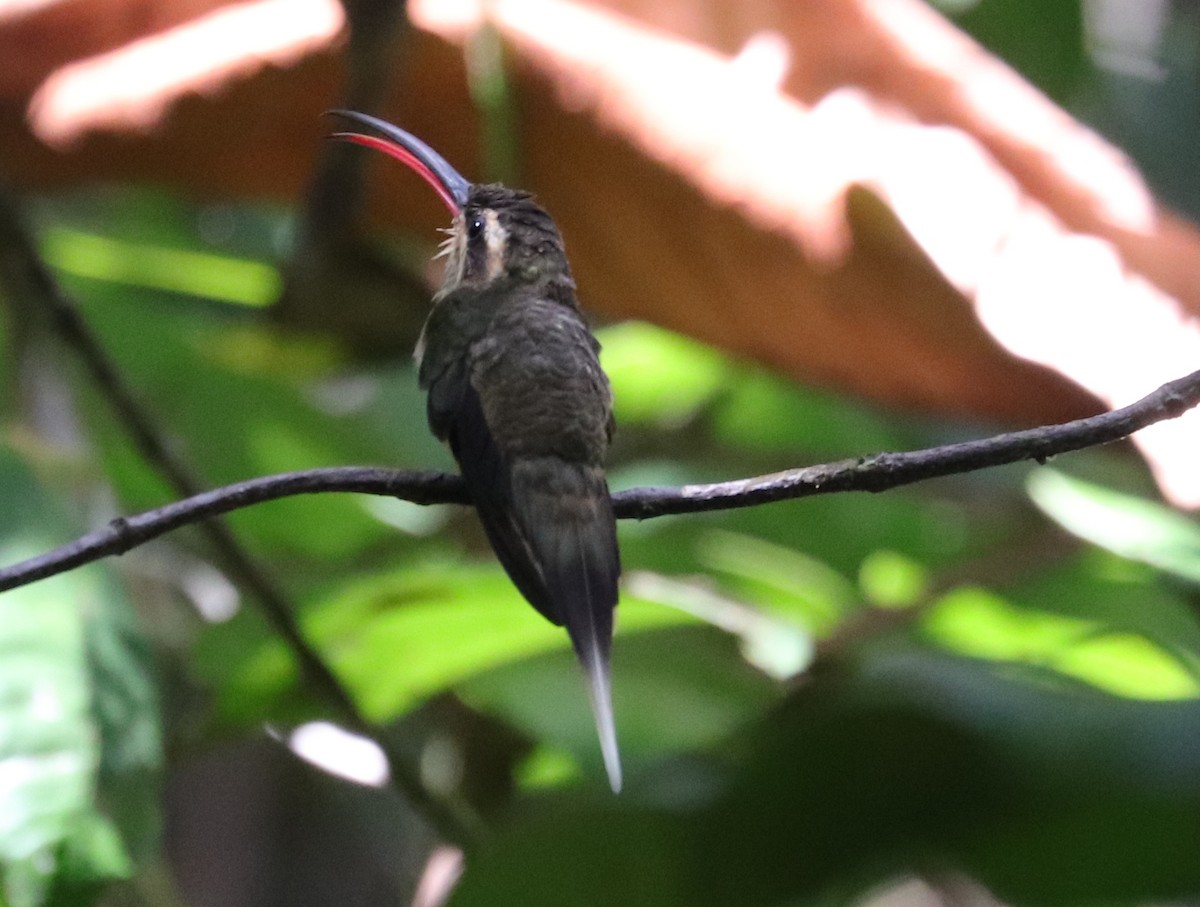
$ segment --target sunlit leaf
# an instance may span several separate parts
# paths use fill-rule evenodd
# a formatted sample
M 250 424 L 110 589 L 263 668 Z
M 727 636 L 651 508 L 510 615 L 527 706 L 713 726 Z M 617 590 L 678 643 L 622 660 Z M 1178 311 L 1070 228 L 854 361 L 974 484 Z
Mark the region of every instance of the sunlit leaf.
M 1168 700 L 1200 697 L 1200 682 L 1175 659 L 1145 638 L 1130 634 L 1103 634 L 1081 640 L 1060 654 L 1052 663 L 1055 669 L 1065 674 L 1076 677 L 1102 689 L 1131 698 Z
M 857 599 L 857 593 L 852 583 L 828 565 L 809 555 L 747 535 L 715 530 L 705 534 L 700 543 L 700 556 L 709 570 L 732 578 L 741 595 L 778 613 L 793 615 L 815 632 L 828 630 Z
M 616 417 L 620 423 L 652 421 L 669 425 L 686 421 L 721 388 L 731 370 L 724 356 L 712 348 L 668 331 L 644 323 L 628 322 L 606 329 L 599 334 L 602 344 L 602 363 L 613 385 Z
M 50 264 L 77 277 L 83 277 L 256 307 L 264 306 L 276 300 L 282 285 L 277 269 L 264 263 L 237 259 L 226 256 L 138 243 L 63 228 L 49 229 L 43 234 L 41 251 Z
M 1193 583 L 1200 583 L 1200 523 L 1161 504 L 1093 484 L 1050 469 L 1042 469 L 1030 474 L 1028 481 L 1029 495 L 1039 507 L 1067 530 L 1118 555 L 1146 563 Z
M 769 676 L 782 680 L 800 673 L 810 664 L 814 653 L 813 637 L 797 624 L 731 599 L 698 582 L 685 582 L 649 572 L 636 572 L 625 576 L 624 587 L 626 591 L 641 598 L 668 605 L 738 637 L 747 661 Z
M 882 549 L 871 553 L 865 558 L 859 570 L 859 585 L 868 601 L 880 607 L 902 607 L 914 604 L 924 595 L 929 582 L 928 570 L 913 559 L 892 551 Z
M 341 582 L 306 606 L 304 624 L 311 640 L 330 662 L 369 718 L 389 720 L 431 695 L 496 666 L 549 651 L 570 651 L 566 631 L 549 623 L 527 604 L 498 565 L 470 566 L 455 561 L 436 561 Z M 223 714 L 227 720 L 249 719 L 257 709 L 271 709 L 285 697 L 296 680 L 291 658 L 278 640 L 263 631 L 256 618 L 246 619 L 260 628 L 251 636 L 244 625 L 215 626 L 206 635 L 209 641 L 198 657 L 207 676 L 223 676 Z M 617 637 L 661 627 L 691 622 L 695 619 L 677 610 L 624 595 L 617 614 Z
M 1186 587 L 1173 583 L 1164 583 L 1161 572 L 1147 565 L 1122 558 L 1099 549 L 1088 549 L 1077 556 L 1011 587 L 1007 594 L 1030 609 L 1093 621 L 1108 634 L 1141 636 L 1174 657 L 1195 676 L 1200 677 L 1200 621 Z
M 528 758 L 523 761 L 517 772 L 517 781 L 524 789 L 550 788 L 562 786 L 579 778 L 579 765 L 571 755 L 560 749 L 544 745 L 535 748 Z
M 1071 676 L 1118 695 L 1142 699 L 1192 698 L 1200 695 L 1200 681 L 1171 653 L 1142 636 L 1111 632 L 1097 621 L 1022 608 L 1000 596 L 979 588 L 961 588 L 944 596 L 925 617 L 922 625 L 931 638 L 957 652 L 985 659 L 1026 663 Z
M 924 619 L 924 628 L 931 637 L 957 652 L 983 658 L 1043 663 L 1093 631 L 1096 625 L 1091 621 L 1057 615 L 1025 612 L 1001 596 L 980 588 L 964 587 L 945 595 Z
M 278 367 L 278 360 L 267 355 L 257 366 L 229 352 L 245 340 L 249 329 L 200 311 L 155 306 L 140 296 L 128 295 L 88 307 L 88 316 L 165 436 L 182 440 L 178 452 L 205 484 L 218 484 L 291 469 L 360 463 L 405 463 L 412 446 L 405 438 L 413 434 L 432 446 L 421 409 L 411 413 L 411 420 L 421 431 L 396 432 L 394 442 L 361 414 L 337 415 L 321 409 L 300 377 Z M 268 550 L 310 567 L 327 560 L 342 565 L 370 546 L 399 537 L 351 496 L 328 494 L 296 497 L 241 511 L 230 517 L 243 537 Z M 125 431 L 113 422 L 103 397 L 86 398 L 106 471 L 131 507 L 149 507 L 175 496 L 130 446 Z M 273 344 L 262 330 L 255 347 L 265 349 Z M 287 340 L 273 342 L 286 357 Z

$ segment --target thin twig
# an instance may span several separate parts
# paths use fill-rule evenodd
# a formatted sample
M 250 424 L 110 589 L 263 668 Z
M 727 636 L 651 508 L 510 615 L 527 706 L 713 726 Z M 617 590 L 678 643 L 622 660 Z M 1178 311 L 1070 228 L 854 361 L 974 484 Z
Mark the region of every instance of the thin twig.
M 964 473 L 1027 460 L 1043 462 L 1053 456 L 1118 441 L 1150 425 L 1180 416 L 1200 404 L 1200 371 L 1169 382 L 1133 404 L 1115 410 L 1061 424 L 1035 428 L 987 438 L 904 453 L 882 453 L 857 459 L 788 470 L 758 477 L 706 485 L 690 485 L 679 488 L 640 488 L 614 495 L 614 504 L 620 517 L 643 519 L 663 515 L 738 508 L 822 494 L 849 491 L 878 492 L 932 478 Z
M 176 493 L 194 501 L 201 487 L 180 459 L 172 451 L 76 307 L 42 263 L 22 222 L 14 199 L 0 198 L 0 237 L 5 253 L 1 279 L 48 311 L 54 329 L 72 347 L 145 460 L 159 472 Z M 302 634 L 288 600 L 260 566 L 248 554 L 225 522 L 210 517 L 199 524 L 231 576 L 250 593 L 297 661 L 303 681 L 351 728 L 370 735 L 371 729 L 347 689 Z M 479 835 L 476 818 L 431 796 L 410 764 L 389 754 L 393 781 L 417 808 L 422 809 L 440 831 L 449 838 L 465 844 Z M 110 523 L 120 551 L 129 549 L 122 527 L 137 523 L 118 518 Z M 197 519 L 186 519 L 177 524 L 194 523 Z
M 1066 423 L 905 453 L 888 453 L 716 484 L 635 488 L 613 494 L 614 510 L 619 518 L 645 519 L 665 515 L 740 508 L 828 493 L 855 491 L 878 492 L 932 478 L 968 472 L 1030 459 L 1043 462 L 1052 456 L 1117 441 L 1149 425 L 1179 416 L 1200 403 L 1200 371 L 1166 384 L 1143 399 L 1122 409 Z M 389 496 L 420 504 L 469 504 L 469 498 L 459 477 L 446 473 L 370 467 L 332 467 L 262 477 L 219 488 L 132 517 L 121 518 L 56 550 L 0 570 L 0 591 L 14 588 L 135 547 L 178 527 L 255 504 L 300 494 L 351 492 Z
M 53 329 L 71 346 L 142 456 L 181 497 L 194 497 L 203 488 L 172 450 L 100 342 L 84 320 L 75 303 L 60 286 L 42 262 L 11 198 L 5 197 L 0 205 L 0 232 L 10 265 L 21 273 L 2 275 L 10 283 L 15 283 L 49 314 Z M 361 721 L 355 703 L 315 650 L 304 640 L 285 596 L 246 552 L 224 521 L 208 520 L 200 526 L 235 580 L 251 592 L 276 631 L 282 636 L 300 664 L 301 674 L 318 694 L 345 715 Z
M 55 550 L 0 571 L 0 592 L 63 572 L 110 555 L 118 555 L 177 528 L 256 504 L 294 495 L 335 491 L 387 495 L 423 504 L 469 502 L 459 477 L 437 472 L 408 472 L 384 468 L 358 467 L 331 467 L 268 476 L 214 489 L 131 517 L 118 517 L 107 525 Z

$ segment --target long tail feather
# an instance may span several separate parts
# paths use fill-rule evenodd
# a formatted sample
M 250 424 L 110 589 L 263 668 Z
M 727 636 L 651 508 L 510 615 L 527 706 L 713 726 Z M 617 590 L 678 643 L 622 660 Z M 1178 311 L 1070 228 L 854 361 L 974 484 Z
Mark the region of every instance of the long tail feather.
M 585 542 L 580 528 L 576 526 L 574 535 L 580 559 L 583 561 L 581 573 L 584 585 L 585 608 L 568 608 L 567 628 L 586 678 L 590 701 L 606 771 L 613 793 L 619 793 L 622 786 L 622 772 L 611 698 L 610 650 L 611 646 L 611 605 L 593 596 L 600 590 L 592 590 L 589 579 L 594 575 L 596 566 L 591 563 L 591 548 Z M 610 616 L 597 627 L 598 608 L 607 608 Z M 578 620 L 572 620 L 573 615 L 578 615 Z
M 585 676 L 605 767 L 614 792 L 620 790 L 622 777 L 611 697 L 610 658 L 620 565 L 615 526 L 604 473 L 596 468 L 548 460 L 522 462 L 514 473 L 515 499 L 518 503 L 518 523 L 526 528 L 530 553 L 539 567 L 552 620 L 565 626 Z
M 525 597 L 550 621 L 565 626 L 584 673 L 607 775 L 614 792 L 621 790 L 622 776 L 611 698 L 610 656 L 620 568 L 615 522 L 603 470 L 553 457 L 517 460 L 508 472 L 487 469 L 488 457 L 463 458 L 462 452 L 468 448 L 477 454 L 490 449 L 485 443 L 466 448 L 460 439 L 455 450 L 476 500 L 478 511 L 493 547 L 506 570 Z
M 607 663 L 595 662 L 584 662 L 583 665 L 589 689 L 589 696 L 606 771 L 612 791 L 618 794 L 621 790 L 623 781 L 621 761 L 615 727 L 611 697 L 610 669 Z

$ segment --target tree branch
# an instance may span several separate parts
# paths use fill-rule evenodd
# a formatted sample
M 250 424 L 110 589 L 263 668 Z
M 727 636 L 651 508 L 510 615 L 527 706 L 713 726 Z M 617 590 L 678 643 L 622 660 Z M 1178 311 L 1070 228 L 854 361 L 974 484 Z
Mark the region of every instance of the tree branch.
M 74 300 L 61 287 L 39 257 L 22 218 L 16 199 L 6 194 L 0 197 L 0 244 L 4 251 L 0 279 L 13 290 L 13 296 L 27 298 L 48 314 L 52 329 L 68 344 L 86 368 L 99 392 L 108 402 L 141 456 L 177 494 L 193 500 L 202 488 L 182 459 L 173 452 L 152 418 L 82 316 Z M 231 575 L 255 597 L 271 625 L 284 639 L 298 661 L 302 675 L 312 689 L 348 719 L 362 723 L 357 707 L 337 678 L 300 633 L 285 595 L 240 543 L 226 523 L 210 519 L 199 526 Z M 118 527 L 124 522 L 117 518 L 111 526 Z
M 738 508 L 828 493 L 852 491 L 879 492 L 928 479 L 1030 460 L 1042 463 L 1053 456 L 1117 441 L 1153 424 L 1180 416 L 1200 404 L 1200 370 L 1165 384 L 1138 401 L 1123 408 L 1065 423 L 998 435 L 993 437 L 903 453 L 886 453 L 715 484 L 690 485 L 679 488 L 640 488 L 613 495 L 618 517 L 643 519 L 663 515 Z
M 932 478 L 967 472 L 1031 459 L 1043 462 L 1052 456 L 1116 441 L 1152 424 L 1177 417 L 1200 404 L 1200 371 L 1166 384 L 1134 404 L 1106 413 L 1066 423 L 905 453 L 887 453 L 715 484 L 635 488 L 613 494 L 614 509 L 619 518 L 645 519 L 664 515 L 739 508 L 829 493 L 855 491 L 878 492 Z M 131 517 L 114 520 L 109 525 L 50 552 L 0 570 L 0 591 L 18 587 L 111 555 L 120 554 L 176 528 L 251 505 L 299 494 L 350 492 L 389 496 L 424 505 L 444 503 L 470 504 L 465 488 L 458 476 L 433 471 L 413 471 L 374 467 L 332 467 L 262 477 L 219 488 Z
M 175 527 L 197 522 L 226 570 L 251 596 L 297 662 L 302 680 L 349 728 L 371 736 L 372 730 L 348 690 L 302 633 L 286 595 L 241 544 L 227 523 L 212 517 L 255 502 L 253 498 L 218 506 L 195 508 L 195 502 L 228 494 L 239 485 L 201 494 L 200 485 L 182 459 L 175 454 L 130 385 L 81 314 L 73 298 L 65 292 L 38 256 L 15 197 L 0 191 L 0 289 L 7 289 L 15 299 L 27 300 L 47 315 L 54 332 L 72 348 L 143 458 L 184 500 L 135 517 L 114 519 L 102 533 L 94 533 L 34 561 L 40 563 L 30 580 L 17 579 L 3 588 L 11 588 L 79 566 L 110 554 L 120 554 Z M 399 756 L 381 740 L 377 740 L 388 758 L 393 784 L 449 839 L 465 845 L 480 837 L 482 821 L 466 806 L 445 801 L 427 789 L 410 760 Z M 105 538 L 97 547 L 96 535 Z
M 444 838 L 466 847 L 484 836 L 484 821 L 469 802 L 450 799 L 427 788 L 412 757 L 398 750 L 364 718 L 351 694 L 317 650 L 304 637 L 286 593 L 241 543 L 226 522 L 211 518 L 232 508 L 211 508 L 200 520 L 186 516 L 145 536 L 138 534 L 139 519 L 116 518 L 109 524 L 106 543 L 115 547 L 97 554 L 81 539 L 76 546 L 81 557 L 69 557 L 62 568 L 53 556 L 45 559 L 49 567 L 34 578 L 53 575 L 110 553 L 119 554 L 173 527 L 197 522 L 222 567 L 258 607 L 296 661 L 304 687 L 330 707 L 338 721 L 376 741 L 389 762 L 392 786 L 418 809 Z M 207 496 L 182 457 L 177 455 L 82 314 L 76 301 L 55 279 L 38 254 L 15 195 L 0 187 L 0 297 L 6 290 L 30 312 L 37 312 L 83 366 L 141 456 L 178 496 L 190 502 Z M 403 4 L 387 0 L 344 0 L 352 24 L 349 96 L 361 99 L 338 106 L 370 109 L 376 104 L 360 103 L 363 97 L 379 95 L 387 87 L 386 70 L 392 66 L 397 31 L 408 27 Z M 333 159 L 317 173 L 305 220 L 308 228 L 332 215 L 335 239 L 343 237 L 358 207 L 363 159 L 347 146 L 328 146 Z M 294 252 L 291 271 L 301 262 L 323 264 L 327 258 Z M 394 294 L 397 275 L 389 271 L 374 282 Z M 411 338 L 419 332 L 421 310 L 414 309 Z M 327 296 L 308 288 L 309 297 L 327 303 Z M 176 504 L 153 512 L 170 516 Z M 328 291 L 332 283 L 327 280 L 318 287 Z M 340 271 L 333 276 L 347 278 L 350 272 Z

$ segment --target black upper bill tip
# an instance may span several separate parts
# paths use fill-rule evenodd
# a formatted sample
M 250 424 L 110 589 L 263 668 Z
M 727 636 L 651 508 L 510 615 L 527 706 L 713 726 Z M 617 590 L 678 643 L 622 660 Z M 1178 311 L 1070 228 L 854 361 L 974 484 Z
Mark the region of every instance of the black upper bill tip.
M 466 203 L 472 185 L 435 150 L 412 134 L 381 119 L 355 111 L 339 109 L 328 111 L 328 115 L 339 117 L 366 128 L 370 133 L 365 135 L 353 132 L 336 133 L 335 137 L 374 147 L 401 160 L 430 182 L 452 209 L 460 210 Z M 370 132 L 382 136 L 383 142 Z

